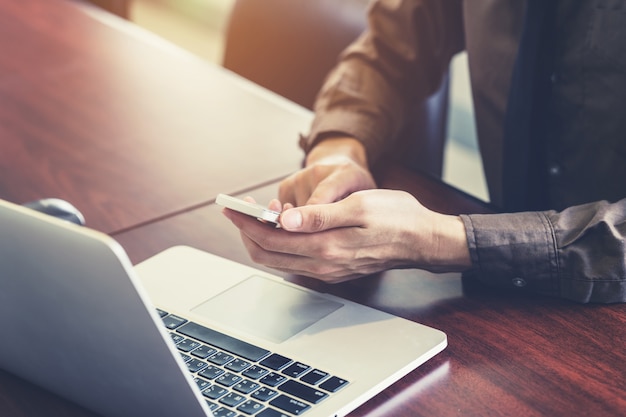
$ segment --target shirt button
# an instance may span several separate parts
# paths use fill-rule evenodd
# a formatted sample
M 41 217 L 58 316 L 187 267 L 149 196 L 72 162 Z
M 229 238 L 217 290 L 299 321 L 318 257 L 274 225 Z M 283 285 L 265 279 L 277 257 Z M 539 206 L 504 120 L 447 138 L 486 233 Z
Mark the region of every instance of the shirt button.
M 527 283 L 526 282 L 523 278 L 517 277 L 516 277 L 512 279 L 512 284 L 516 287 L 520 288 L 525 287 Z
M 556 164 L 552 164 L 551 166 L 550 164 L 548 171 L 551 176 L 557 176 L 561 174 L 561 168 L 560 166 Z
M 550 80 L 552 84 L 555 84 L 559 82 L 560 78 L 558 73 L 556 72 L 552 72 L 550 76 Z

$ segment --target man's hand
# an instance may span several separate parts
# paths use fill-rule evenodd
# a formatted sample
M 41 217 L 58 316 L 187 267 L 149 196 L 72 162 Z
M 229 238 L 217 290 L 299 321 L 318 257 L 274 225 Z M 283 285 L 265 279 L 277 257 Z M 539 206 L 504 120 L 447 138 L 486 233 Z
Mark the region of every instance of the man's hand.
M 360 142 L 355 139 L 346 137 L 340 137 L 331 139 L 325 139 L 313 148 L 306 159 L 306 167 L 281 182 L 279 190 L 279 200 L 284 203 L 288 203 L 298 206 L 304 205 L 329 203 L 338 201 L 355 191 L 376 188 L 376 184 L 369 170 L 365 150 Z
M 282 229 L 270 229 L 256 220 L 225 209 L 225 214 L 240 230 L 243 241 L 252 259 L 256 262 L 284 272 L 315 277 L 328 282 L 339 282 L 394 268 L 419 268 L 437 272 L 465 270 L 471 266 L 463 223 L 458 217 L 439 214 L 427 209 L 408 193 L 388 190 L 368 190 L 354 193 L 342 200 L 334 203 L 310 205 L 294 208 L 287 204 L 280 218 Z M 273 209 L 281 209 L 279 202 L 275 200 L 269 205 Z

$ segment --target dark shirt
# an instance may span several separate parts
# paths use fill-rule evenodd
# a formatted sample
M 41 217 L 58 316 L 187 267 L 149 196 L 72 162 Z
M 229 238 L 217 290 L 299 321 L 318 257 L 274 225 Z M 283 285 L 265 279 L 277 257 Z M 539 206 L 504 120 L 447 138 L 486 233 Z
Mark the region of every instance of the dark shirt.
M 538 185 L 547 197 L 547 211 L 487 215 L 463 215 L 474 271 L 480 280 L 496 286 L 526 289 L 583 302 L 626 302 L 626 179 L 626 115 L 621 114 L 626 95 L 626 2 L 601 0 L 590 1 L 562 0 L 558 6 L 551 96 L 547 114 L 548 126 L 541 139 L 542 165 L 535 168 L 545 170 L 546 181 Z M 487 0 L 463 2 L 459 0 L 378 0 L 371 5 L 369 30 L 345 51 L 339 64 L 329 76 L 316 104 L 316 115 L 309 137 L 302 144 L 306 150 L 327 132 L 344 132 L 364 142 L 371 162 L 390 149 L 410 116 L 412 105 L 435 91 L 456 52 L 467 50 L 478 136 L 491 202 L 503 207 L 502 166 L 507 163 L 503 154 L 503 125 L 511 75 L 523 22 L 524 2 L 516 0 Z

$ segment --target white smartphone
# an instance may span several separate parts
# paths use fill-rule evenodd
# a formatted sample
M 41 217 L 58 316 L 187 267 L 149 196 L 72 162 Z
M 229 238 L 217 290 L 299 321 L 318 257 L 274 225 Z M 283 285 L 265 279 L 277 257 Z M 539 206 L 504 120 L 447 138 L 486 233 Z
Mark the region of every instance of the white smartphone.
M 267 222 L 278 224 L 279 212 L 273 211 L 262 205 L 245 201 L 225 194 L 218 194 L 216 201 L 217 204 L 248 215 Z

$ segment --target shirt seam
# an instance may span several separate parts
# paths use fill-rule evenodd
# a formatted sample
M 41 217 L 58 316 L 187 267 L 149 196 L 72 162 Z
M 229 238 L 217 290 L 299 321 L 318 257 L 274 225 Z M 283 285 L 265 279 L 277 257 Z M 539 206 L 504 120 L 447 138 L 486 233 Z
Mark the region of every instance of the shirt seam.
M 480 255 L 478 250 L 476 250 L 477 246 L 476 239 L 475 228 L 471 216 L 467 215 L 460 215 L 461 219 L 463 220 L 466 227 L 466 238 L 470 254 L 470 258 L 472 262 L 472 267 L 474 268 L 481 269 L 482 264 L 480 259 Z
M 558 255 L 558 248 L 556 242 L 556 232 L 546 213 L 544 212 L 537 212 L 544 227 L 545 236 L 548 250 L 547 254 L 549 269 L 549 273 L 551 284 L 551 292 L 554 294 L 558 294 L 562 296 L 561 286 L 559 280 L 561 273 L 560 259 Z

